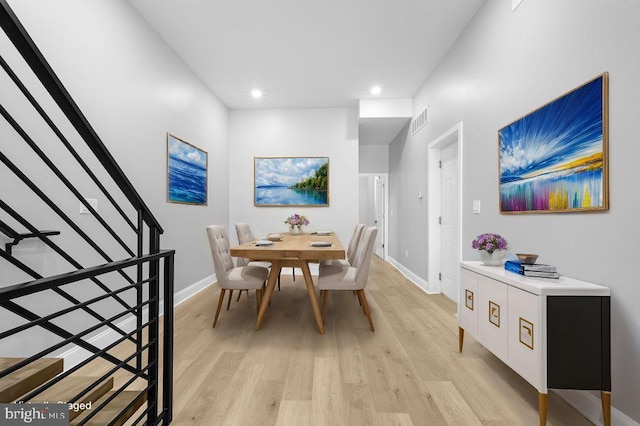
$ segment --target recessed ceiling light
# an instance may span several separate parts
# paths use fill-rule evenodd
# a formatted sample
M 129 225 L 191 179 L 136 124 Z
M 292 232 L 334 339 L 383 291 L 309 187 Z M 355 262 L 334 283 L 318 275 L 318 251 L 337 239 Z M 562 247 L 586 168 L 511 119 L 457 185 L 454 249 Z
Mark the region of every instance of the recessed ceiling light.
M 255 89 L 251 91 L 251 96 L 255 98 L 261 98 L 262 96 L 262 91 L 257 89 Z
M 374 95 L 377 95 L 381 93 L 381 87 L 377 86 L 375 86 L 371 88 L 370 93 Z

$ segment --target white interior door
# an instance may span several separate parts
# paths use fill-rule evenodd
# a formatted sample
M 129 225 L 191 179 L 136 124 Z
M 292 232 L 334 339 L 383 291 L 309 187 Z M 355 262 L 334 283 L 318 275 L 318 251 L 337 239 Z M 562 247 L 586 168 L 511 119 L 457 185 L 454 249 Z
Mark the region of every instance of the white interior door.
M 458 147 L 457 141 L 441 148 L 441 255 L 441 292 L 453 301 L 458 301 L 458 267 L 459 263 L 458 214 Z
M 384 213 L 385 209 L 385 179 L 381 176 L 375 176 L 374 181 L 374 196 L 375 224 L 378 228 L 378 232 L 376 238 L 374 253 L 383 260 L 384 258 L 384 245 L 385 237 L 384 233 L 385 227 L 385 217 Z

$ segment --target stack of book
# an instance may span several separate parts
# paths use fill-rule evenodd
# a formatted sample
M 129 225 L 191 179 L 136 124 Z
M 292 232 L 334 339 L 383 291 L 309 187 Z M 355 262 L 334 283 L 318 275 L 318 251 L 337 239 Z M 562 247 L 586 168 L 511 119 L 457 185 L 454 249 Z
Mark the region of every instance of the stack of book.
M 523 264 L 517 260 L 507 260 L 504 265 L 506 270 L 526 276 L 532 277 L 547 278 L 558 279 L 559 277 L 555 266 L 543 264 Z

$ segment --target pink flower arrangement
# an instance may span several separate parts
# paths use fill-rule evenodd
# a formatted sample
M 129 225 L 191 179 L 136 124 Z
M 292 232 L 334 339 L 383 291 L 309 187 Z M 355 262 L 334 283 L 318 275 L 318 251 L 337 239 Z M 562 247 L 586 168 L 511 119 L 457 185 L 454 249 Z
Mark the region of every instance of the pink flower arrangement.
M 309 221 L 305 216 L 297 214 L 288 217 L 284 222 L 284 223 L 289 225 L 292 226 L 296 226 L 309 225 Z
M 506 250 L 508 246 L 507 242 L 501 235 L 497 234 L 490 233 L 486 233 L 478 236 L 473 240 L 472 244 L 472 248 L 479 250 L 483 250 L 489 252 L 487 253 L 492 253 L 497 250 Z

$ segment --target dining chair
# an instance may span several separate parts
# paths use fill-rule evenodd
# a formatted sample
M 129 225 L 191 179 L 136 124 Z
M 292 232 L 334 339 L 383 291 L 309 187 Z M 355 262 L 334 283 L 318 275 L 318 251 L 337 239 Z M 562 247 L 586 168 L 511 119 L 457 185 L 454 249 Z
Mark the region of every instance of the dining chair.
M 367 284 L 372 252 L 378 229 L 374 226 L 364 229 L 362 238 L 358 246 L 357 252 L 352 265 L 324 264 L 320 264 L 318 283 L 318 288 L 320 289 L 323 300 L 322 313 L 323 323 L 326 316 L 326 311 L 329 291 L 336 290 L 342 290 L 355 291 L 357 295 L 364 313 L 367 317 L 369 322 L 371 331 L 375 331 L 370 311 L 364 290 Z
M 333 264 L 337 265 L 348 266 L 352 265 L 355 260 L 355 257 L 357 253 L 357 249 L 362 236 L 364 235 L 363 230 L 365 228 L 365 224 L 357 224 L 355 228 L 349 243 L 346 253 L 346 259 L 331 259 L 323 260 L 319 263 L 329 265 Z
M 236 223 L 235 225 L 238 241 L 240 245 L 247 243 L 257 240 L 254 236 L 248 223 Z M 245 258 L 238 258 L 238 266 L 259 266 L 269 268 L 272 266 L 271 262 L 265 261 L 253 261 L 249 259 Z M 278 277 L 278 290 L 280 290 L 280 277 Z M 239 300 L 241 292 L 238 296 L 238 300 Z
M 234 266 L 232 258 L 230 254 L 230 241 L 224 227 L 219 225 L 211 225 L 206 228 L 212 255 L 216 277 L 221 290 L 213 324 L 215 328 L 224 298 L 226 290 L 230 290 L 230 299 L 232 294 L 233 290 L 242 290 L 255 289 L 256 293 L 257 313 L 259 309 L 262 299 L 263 287 L 269 273 L 268 269 L 260 266 Z

